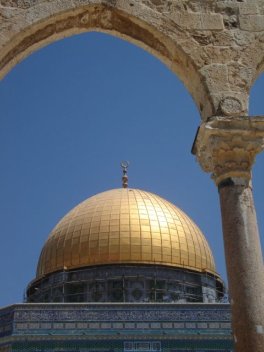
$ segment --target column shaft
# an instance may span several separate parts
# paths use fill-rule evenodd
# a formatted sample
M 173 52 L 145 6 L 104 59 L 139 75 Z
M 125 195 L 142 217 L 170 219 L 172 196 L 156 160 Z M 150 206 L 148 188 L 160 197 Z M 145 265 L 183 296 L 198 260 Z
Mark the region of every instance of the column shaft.
M 235 347 L 236 352 L 264 352 L 264 269 L 254 203 L 252 194 L 252 190 L 248 181 L 240 178 L 228 178 L 221 182 L 218 187 L 219 191 L 221 207 L 226 261 L 229 286 L 231 298 L 232 319 Z

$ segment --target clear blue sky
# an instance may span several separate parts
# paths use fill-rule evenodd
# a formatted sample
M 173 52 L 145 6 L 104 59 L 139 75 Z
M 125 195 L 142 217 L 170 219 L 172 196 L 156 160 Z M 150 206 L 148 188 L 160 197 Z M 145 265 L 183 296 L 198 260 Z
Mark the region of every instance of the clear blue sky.
M 61 217 L 82 200 L 96 193 L 121 186 L 120 160 L 130 160 L 129 185 L 156 193 L 181 207 L 200 227 L 207 237 L 215 257 L 218 271 L 226 281 L 220 214 L 217 190 L 209 176 L 202 171 L 190 152 L 200 117 L 192 98 L 177 77 L 162 63 L 142 49 L 116 38 L 100 33 L 88 33 L 62 40 L 37 51 L 14 68 L 0 83 L 0 100 L 1 104 L 0 155 L 1 164 L 0 183 L 0 214 L 1 218 L 0 249 L 0 306 L 22 301 L 23 290 L 34 275 L 40 251 L 49 233 Z M 261 235 L 264 231 L 264 201 L 264 155 L 259 155 L 254 170 L 254 193 Z M 251 115 L 264 114 L 263 98 L 264 80 L 263 75 L 256 83 L 251 94 Z

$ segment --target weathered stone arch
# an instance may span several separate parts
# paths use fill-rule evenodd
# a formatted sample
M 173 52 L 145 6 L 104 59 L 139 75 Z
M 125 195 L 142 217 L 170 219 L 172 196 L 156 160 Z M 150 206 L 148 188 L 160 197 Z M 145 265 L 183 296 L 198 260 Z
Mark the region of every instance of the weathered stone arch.
M 64 37 L 88 31 L 101 31 L 112 34 L 125 39 L 147 50 L 164 62 L 183 82 L 193 97 L 202 114 L 206 107 L 206 115 L 210 114 L 213 110 L 209 92 L 206 82 L 198 71 L 196 62 L 181 44 L 190 40 L 188 33 L 176 25 L 173 20 L 165 16 L 161 17 L 159 13 L 150 7 L 137 2 L 117 1 L 62 1 L 9 1 L 9 6 L 2 7 L 1 13 L 4 25 L 5 21 L 9 23 L 1 28 L 0 74 L 1 78 L 16 64 L 31 53 L 41 47 Z M 1 1 L 2 5 L 8 5 L 8 1 Z M 204 101 L 208 102 L 205 108 Z
M 240 13 L 245 16 L 249 9 L 239 1 L 226 1 L 208 0 L 204 1 L 184 0 L 167 1 L 149 0 L 46 0 L 0 0 L 0 77 L 4 76 L 13 66 L 32 52 L 45 45 L 61 38 L 86 31 L 102 31 L 116 35 L 142 47 L 152 53 L 168 65 L 173 72 L 182 80 L 194 99 L 203 119 L 220 113 L 227 114 L 247 114 L 248 102 L 249 82 L 253 80 L 255 66 L 250 72 L 243 59 L 243 52 L 249 43 L 255 42 L 255 33 L 250 27 L 250 22 L 244 21 L 245 30 L 243 34 L 238 26 Z M 250 54 L 251 61 L 254 52 Z M 254 9 L 258 6 L 256 1 Z M 247 76 L 244 80 L 245 72 Z M 251 6 L 249 10 L 253 11 Z

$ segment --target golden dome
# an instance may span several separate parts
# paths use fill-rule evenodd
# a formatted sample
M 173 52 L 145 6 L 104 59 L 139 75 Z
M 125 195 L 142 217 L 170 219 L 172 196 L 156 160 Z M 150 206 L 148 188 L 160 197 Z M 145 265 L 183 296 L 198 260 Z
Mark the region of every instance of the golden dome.
M 121 188 L 107 191 L 96 195 L 84 201 L 71 210 L 57 225 L 50 234 L 41 253 L 37 270 L 37 278 L 52 272 L 96 265 L 115 264 L 156 264 L 182 268 L 198 271 L 204 271 L 215 274 L 215 264 L 210 248 L 203 234 L 191 219 L 181 210 L 171 203 L 156 195 L 148 192 L 136 189 L 125 189 Z

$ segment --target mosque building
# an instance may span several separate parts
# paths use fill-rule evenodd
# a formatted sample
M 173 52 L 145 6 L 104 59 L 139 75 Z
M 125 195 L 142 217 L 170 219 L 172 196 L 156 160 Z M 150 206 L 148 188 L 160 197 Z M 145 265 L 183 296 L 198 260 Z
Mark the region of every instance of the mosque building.
M 213 256 L 207 240 L 199 228 L 183 211 L 166 200 L 152 193 L 137 189 L 128 188 L 127 164 L 123 164 L 123 188 L 110 190 L 93 196 L 82 202 L 65 215 L 52 231 L 43 247 L 40 255 L 35 279 L 29 283 L 26 292 L 26 302 L 0 309 L 0 352 L 13 351 L 116 352 L 170 352 L 211 351 L 231 352 L 233 347 L 230 322 L 230 305 L 224 302 L 225 288 L 221 277 L 217 274 Z

